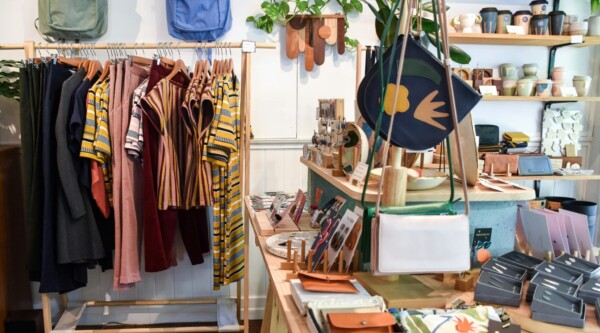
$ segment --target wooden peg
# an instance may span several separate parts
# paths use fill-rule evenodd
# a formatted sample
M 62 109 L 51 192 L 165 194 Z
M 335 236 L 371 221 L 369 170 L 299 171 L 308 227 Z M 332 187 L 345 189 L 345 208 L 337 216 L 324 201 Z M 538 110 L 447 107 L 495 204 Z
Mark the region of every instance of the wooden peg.
M 560 256 L 561 255 L 565 254 L 565 251 L 561 250 L 560 252 Z
M 511 177 L 512 176 L 510 166 L 510 164 L 507 164 L 507 177 Z
M 326 273 L 328 269 L 329 263 L 328 252 L 326 249 L 323 254 L 323 270 L 322 268 L 323 273 Z
M 353 262 L 352 266 L 353 272 L 358 272 L 359 260 L 359 252 L 360 251 L 356 250 L 353 258 Z
M 307 262 L 307 270 L 310 274 L 312 271 L 312 266 L 313 262 L 314 250 L 309 250 L 309 252 Z
M 494 164 L 492 163 L 490 167 L 490 174 L 493 178 L 495 176 L 494 171 Z
M 552 251 L 547 251 L 546 256 L 546 260 L 549 262 L 551 262 L 553 258 L 553 255 Z
M 338 273 L 341 274 L 343 273 L 343 263 L 344 265 L 343 258 L 343 250 L 339 252 L 338 257 Z
M 306 246 L 306 240 L 302 240 L 301 245 L 301 262 L 306 262 L 306 252 L 305 254 Z
M 580 252 L 578 250 L 574 250 L 572 255 L 575 257 L 579 258 L 580 256 Z
M 292 271 L 293 273 L 297 273 L 299 269 L 298 264 L 298 251 L 296 250 L 294 250 L 293 259 L 293 267 Z
M 585 259 L 586 261 L 590 261 L 591 257 L 591 252 L 588 248 L 588 250 L 586 250 L 585 255 Z
M 287 241 L 287 262 L 291 262 L 292 260 L 292 241 L 293 240 L 289 239 Z

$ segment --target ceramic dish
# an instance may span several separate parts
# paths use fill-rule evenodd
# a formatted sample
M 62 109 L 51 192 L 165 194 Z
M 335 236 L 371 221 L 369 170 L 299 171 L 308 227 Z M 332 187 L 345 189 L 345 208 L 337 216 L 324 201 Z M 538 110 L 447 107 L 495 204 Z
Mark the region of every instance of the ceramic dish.
M 288 239 L 292 239 L 292 252 L 296 249 L 300 255 L 301 250 L 301 246 L 302 240 L 306 240 L 306 245 L 305 250 L 307 254 L 315 239 L 319 233 L 318 231 L 306 231 L 304 232 L 287 232 L 274 235 L 267 238 L 266 243 L 266 247 L 267 251 L 279 257 L 283 258 L 287 258 L 287 243 Z
M 447 174 L 441 172 L 435 169 L 424 169 L 419 171 L 414 169 L 410 169 L 407 178 L 407 190 L 412 191 L 425 190 L 434 188 L 442 184 L 447 178 Z M 381 177 L 381 168 L 371 170 L 371 176 L 373 180 L 379 181 Z

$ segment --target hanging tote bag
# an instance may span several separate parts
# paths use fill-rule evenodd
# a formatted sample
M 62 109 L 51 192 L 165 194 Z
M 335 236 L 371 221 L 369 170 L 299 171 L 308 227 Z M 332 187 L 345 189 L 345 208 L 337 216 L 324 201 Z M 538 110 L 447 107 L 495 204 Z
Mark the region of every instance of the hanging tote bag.
M 222 36 L 231 28 L 232 20 L 229 0 L 166 0 L 168 29 L 169 33 L 172 37 L 184 40 L 208 42 L 214 41 Z
M 453 208 L 454 192 L 454 184 L 451 179 L 450 199 L 446 202 L 396 207 L 380 207 L 380 203 L 385 174 L 383 173 L 380 182 L 376 206 L 365 210 L 365 222 L 372 221 L 370 238 L 371 268 L 373 275 L 408 274 L 452 272 L 460 272 L 470 269 L 469 228 L 469 203 L 466 183 L 462 185 L 465 204 L 465 214 L 456 214 Z M 454 81 L 448 60 L 437 85 L 432 88 L 439 94 L 448 97 L 442 100 L 449 108 L 447 132 L 454 130 L 458 142 L 460 142 L 458 123 L 461 117 L 457 112 L 453 87 Z M 392 87 L 399 86 L 403 76 L 405 63 L 412 37 L 400 36 L 389 51 L 389 58 L 394 59 L 397 50 L 399 59 L 387 64 L 396 71 L 395 83 Z M 391 139 L 385 143 L 383 166 L 387 165 L 387 160 L 390 141 L 395 144 L 393 126 L 398 125 L 397 131 L 402 131 L 409 135 L 416 135 L 420 130 L 408 124 L 394 122 L 396 112 L 392 112 L 389 118 L 386 137 Z M 380 129 L 384 115 L 384 105 L 380 104 L 377 119 L 371 115 L 376 131 L 381 134 Z M 392 88 L 393 92 L 390 98 L 391 105 L 397 105 L 401 91 Z M 445 59 L 449 59 L 445 29 L 443 28 Z M 458 156 L 460 168 L 464 170 L 462 159 L 462 150 L 459 143 Z M 406 90 L 418 90 L 419 85 L 415 86 L 407 81 Z M 389 85 L 380 89 L 379 93 L 384 97 L 388 92 Z M 386 63 L 379 61 L 379 71 L 383 74 Z M 413 0 L 408 0 L 408 12 L 412 14 Z M 479 100 L 475 98 L 469 109 Z M 445 13 L 442 13 L 441 20 L 445 21 Z M 363 193 L 363 207 L 364 201 L 365 185 Z M 468 115 L 468 109 L 462 116 Z M 373 79 L 366 77 L 363 81 Z M 369 158 L 372 162 L 372 151 Z M 450 162 L 452 157 L 449 151 Z M 443 27 L 445 22 L 439 24 Z M 409 29 L 407 24 L 405 32 Z M 383 78 L 380 82 L 386 82 Z
M 107 32 L 108 0 L 38 0 L 38 23 L 37 28 L 39 33 L 46 37 L 50 37 L 60 39 L 91 39 L 98 38 Z

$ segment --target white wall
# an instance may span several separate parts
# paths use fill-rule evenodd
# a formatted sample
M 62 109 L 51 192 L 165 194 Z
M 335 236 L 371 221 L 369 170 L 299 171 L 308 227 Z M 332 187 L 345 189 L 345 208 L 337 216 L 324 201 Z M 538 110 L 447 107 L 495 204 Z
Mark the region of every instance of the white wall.
M 298 161 L 301 145 L 309 139 L 315 127 L 314 112 L 318 98 L 345 98 L 346 119 L 353 120 L 355 77 L 355 56 L 348 52 L 341 57 L 328 48 L 325 64 L 308 74 L 304 69 L 302 56 L 297 60 L 288 60 L 285 56 L 283 29 L 277 27 L 271 36 L 249 26 L 245 21 L 246 16 L 259 13 L 260 0 L 231 0 L 234 24 L 231 30 L 221 41 L 238 41 L 245 39 L 279 44 L 278 50 L 259 50 L 252 58 L 252 126 L 255 137 L 251 154 L 251 193 L 273 190 L 293 191 L 306 187 L 306 169 Z M 114 292 L 109 288 L 112 284 L 112 273 L 91 272 L 88 287 L 69 294 L 73 300 L 94 299 L 138 299 L 235 295 L 235 288 L 225 288 L 219 292 L 212 292 L 210 283 L 212 274 L 210 265 L 191 266 L 180 249 L 181 264 L 166 272 L 142 275 L 143 281 L 135 289 L 125 292 Z M 178 41 L 167 35 L 164 0 L 125 1 L 109 0 L 109 31 L 98 42 L 151 42 Z M 539 144 L 542 103 L 482 102 L 474 110 L 475 123 L 499 124 L 501 132 L 512 130 L 524 131 L 534 139 L 534 144 Z M 538 62 L 542 73 L 546 71 L 548 49 L 544 47 L 518 47 L 462 45 L 473 58 L 472 67 L 495 67 L 506 62 L 520 64 Z M 25 40 L 42 41 L 32 25 L 37 13 L 36 1 L 4 1 L 0 22 L 0 43 L 19 43 Z M 267 285 L 262 259 L 253 245 L 249 261 L 251 269 L 251 305 L 253 317 L 260 317 Z M 567 66 L 566 78 L 581 73 L 590 74 L 593 50 L 568 48 L 558 51 L 557 66 Z M 363 44 L 372 45 L 377 41 L 374 31 L 374 18 L 365 5 L 365 13 L 351 16 L 349 35 L 359 39 Z M 578 184 L 571 182 L 544 182 L 541 195 L 556 194 L 574 195 L 579 192 Z M 483 4 L 451 4 L 450 18 L 465 12 L 476 12 Z M 1 58 L 22 58 L 22 52 L 3 51 Z M 593 136 L 590 128 L 583 140 L 584 149 L 588 149 Z M 192 56 L 190 51 L 181 51 L 184 60 L 190 61 Z M 235 51 L 236 68 L 240 69 L 240 55 Z M 589 109 L 590 105 L 580 104 L 575 107 Z M 502 8 L 515 9 L 525 8 L 515 5 Z M 337 12 L 336 7 L 332 6 L 326 12 Z M 584 123 L 592 123 L 593 118 L 589 117 Z M 153 52 L 146 50 L 145 55 L 150 56 Z

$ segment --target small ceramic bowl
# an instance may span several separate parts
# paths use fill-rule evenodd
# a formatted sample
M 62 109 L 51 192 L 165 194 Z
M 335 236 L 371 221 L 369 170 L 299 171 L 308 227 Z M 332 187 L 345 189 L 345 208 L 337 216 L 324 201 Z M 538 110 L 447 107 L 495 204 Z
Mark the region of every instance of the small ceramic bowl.
M 571 22 L 570 24 L 569 31 L 570 35 L 587 35 L 588 29 L 588 22 L 583 21 L 585 22 Z
M 547 79 L 541 79 L 543 80 L 538 80 L 536 83 L 536 95 L 542 97 L 548 97 L 552 95 L 552 81 Z
M 537 76 L 538 66 L 536 63 L 532 63 L 530 64 L 526 64 L 522 66 L 523 70 L 524 76 Z
M 440 185 L 447 179 L 447 175 L 436 170 L 432 169 L 423 169 L 421 173 L 420 177 L 411 177 L 410 174 L 407 178 L 407 190 L 414 191 L 421 190 L 425 190 L 434 188 Z

